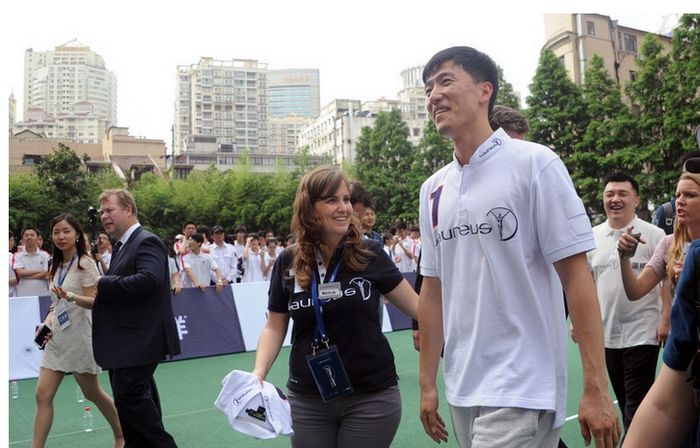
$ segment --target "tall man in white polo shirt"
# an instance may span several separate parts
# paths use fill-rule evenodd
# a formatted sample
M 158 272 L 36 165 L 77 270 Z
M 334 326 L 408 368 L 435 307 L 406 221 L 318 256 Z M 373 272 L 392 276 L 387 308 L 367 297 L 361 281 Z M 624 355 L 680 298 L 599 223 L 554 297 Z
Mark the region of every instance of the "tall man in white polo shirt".
M 443 339 L 445 387 L 456 437 L 461 447 L 556 447 L 566 407 L 567 332 L 561 287 L 566 291 L 572 321 L 576 327 L 583 368 L 583 393 L 578 414 L 584 439 L 594 439 L 597 447 L 614 448 L 619 438 L 619 423 L 607 386 L 600 312 L 585 253 L 595 247 L 589 221 L 562 161 L 547 147 L 509 137 L 502 129 L 494 133 L 487 120 L 498 91 L 498 68 L 488 56 L 470 47 L 453 47 L 437 53 L 426 65 L 423 76 L 427 97 L 427 110 L 441 135 L 454 140 L 454 160 L 430 177 L 421 187 L 420 220 L 423 241 L 421 271 L 424 277 L 419 301 L 421 418 L 426 433 L 437 442 L 447 440 L 446 426 L 438 411 L 436 379 Z
M 663 230 L 638 218 L 634 211 L 639 205 L 638 184 L 635 179 L 625 173 L 613 173 L 606 178 L 604 184 L 603 203 L 607 218 L 605 222 L 593 228 L 596 245 L 596 249 L 588 253 L 589 264 L 595 280 L 604 327 L 606 362 L 609 378 L 623 415 L 623 427 L 627 430 L 637 408 L 653 383 L 655 378 L 660 343 L 665 340 L 669 332 L 671 300 L 670 292 L 664 294 L 663 313 L 660 286 L 656 287 L 638 301 L 629 301 L 625 293 L 620 270 L 620 255 L 617 250 L 619 237 L 631 226 L 634 233 L 639 233 L 644 244 L 639 244 L 635 253 L 621 255 L 631 258 L 632 267 L 639 273 L 651 258 L 657 245 L 665 235 Z

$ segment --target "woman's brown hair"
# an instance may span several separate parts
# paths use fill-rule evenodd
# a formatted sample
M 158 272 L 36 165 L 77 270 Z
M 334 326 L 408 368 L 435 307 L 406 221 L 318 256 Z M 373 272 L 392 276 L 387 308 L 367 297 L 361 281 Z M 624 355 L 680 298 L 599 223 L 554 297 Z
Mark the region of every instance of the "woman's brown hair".
M 339 168 L 328 166 L 321 166 L 307 173 L 301 180 L 296 193 L 291 228 L 295 235 L 297 242 L 293 260 L 293 268 L 298 284 L 306 290 L 310 289 L 311 280 L 316 264 L 316 252 L 324 246 L 322 225 L 315 212 L 315 203 L 333 195 L 341 185 L 345 184 L 350 189 L 350 182 Z M 345 250 L 342 262 L 353 271 L 364 271 L 374 253 L 362 246 L 362 239 L 358 219 L 353 213 L 348 231 L 341 242 L 345 246 Z

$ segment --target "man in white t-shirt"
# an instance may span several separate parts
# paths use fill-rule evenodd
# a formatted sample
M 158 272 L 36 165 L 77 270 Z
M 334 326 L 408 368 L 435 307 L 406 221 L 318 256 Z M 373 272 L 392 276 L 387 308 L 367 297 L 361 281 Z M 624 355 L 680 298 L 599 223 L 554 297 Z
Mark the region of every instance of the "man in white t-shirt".
M 412 269 L 413 258 L 414 240 L 408 236 L 406 222 L 401 221 L 396 224 L 397 233 L 394 238 L 393 250 L 396 258 L 395 263 L 400 272 L 411 272 L 415 269 Z
M 605 342 L 606 363 L 610 381 L 622 412 L 624 429 L 627 431 L 637 408 L 653 383 L 655 378 L 660 344 L 667 338 L 670 325 L 671 296 L 668 290 L 662 307 L 661 288 L 657 286 L 641 299 L 634 301 L 629 300 L 624 290 L 620 268 L 620 255 L 617 249 L 619 237 L 630 227 L 646 244 L 639 244 L 634 255 L 624 253 L 624 257 L 630 257 L 633 268 L 638 275 L 651 258 L 657 245 L 665 235 L 663 230 L 638 218 L 634 211 L 639 205 L 638 184 L 635 179 L 625 173 L 613 173 L 604 180 L 603 203 L 607 218 L 605 222 L 593 228 L 597 248 L 588 253 L 588 259 L 596 284 L 603 322 Z
M 568 173 L 560 159 L 547 147 L 511 138 L 502 130 L 494 132 L 487 121 L 498 91 L 498 68 L 490 57 L 470 47 L 453 47 L 435 54 L 422 71 L 427 98 L 427 110 L 440 135 L 454 140 L 454 160 L 425 181 L 420 192 L 420 218 L 422 242 L 421 272 L 424 277 L 419 300 L 421 417 L 426 433 L 436 442 L 447 441 L 446 427 L 438 411 L 436 377 L 444 340 L 445 391 L 457 440 L 461 447 L 556 447 L 566 411 L 567 330 L 562 293 L 564 287 L 581 354 L 584 381 L 578 416 L 585 441 L 594 440 L 597 447 L 613 448 L 619 440 L 619 419 L 607 389 L 601 317 L 594 284 L 587 266 L 586 252 L 594 248 L 590 223 Z
M 51 255 L 39 248 L 38 230 L 32 227 L 26 227 L 22 232 L 22 239 L 26 250 L 16 253 L 14 259 L 14 268 L 20 281 L 16 286 L 16 295 L 19 297 L 49 295 L 48 284 L 48 274 Z
M 216 262 L 220 270 L 224 284 L 234 283 L 237 275 L 237 258 L 233 246 L 224 241 L 225 235 L 224 230 L 220 225 L 215 225 L 212 229 L 212 236 L 213 242 L 210 246 L 210 254 Z M 212 271 L 211 276 L 213 281 L 215 281 L 215 275 Z
M 217 292 L 221 291 L 224 283 L 221 276 L 221 272 L 216 262 L 211 255 L 203 252 L 202 247 L 204 240 L 203 236 L 195 233 L 191 235 L 189 244 L 190 250 L 183 258 L 183 265 L 185 273 L 184 278 L 184 287 L 197 287 L 203 290 L 209 286 L 211 281 L 210 274 L 214 271 L 216 280 L 216 288 Z

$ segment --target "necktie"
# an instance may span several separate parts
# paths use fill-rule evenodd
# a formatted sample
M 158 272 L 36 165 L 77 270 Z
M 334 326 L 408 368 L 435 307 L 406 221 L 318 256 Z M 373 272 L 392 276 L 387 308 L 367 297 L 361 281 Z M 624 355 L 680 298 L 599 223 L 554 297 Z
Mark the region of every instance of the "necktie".
M 123 245 L 124 244 L 120 241 L 118 241 L 115 245 L 113 249 L 112 256 L 114 257 L 119 251 Z

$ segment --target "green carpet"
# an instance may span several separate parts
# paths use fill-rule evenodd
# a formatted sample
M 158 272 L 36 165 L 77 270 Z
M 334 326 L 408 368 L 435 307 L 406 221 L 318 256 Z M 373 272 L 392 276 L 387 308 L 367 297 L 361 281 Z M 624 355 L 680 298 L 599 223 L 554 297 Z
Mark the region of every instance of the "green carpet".
M 224 415 L 212 406 L 219 392 L 221 379 L 232 369 L 251 371 L 255 353 L 236 354 L 161 364 L 155 373 L 160 393 L 166 429 L 173 435 L 179 446 L 184 448 L 247 447 L 290 447 L 289 439 L 285 437 L 263 441 L 235 432 L 229 427 Z M 67 376 L 59 389 L 55 401 L 55 414 L 53 426 L 47 444 L 47 448 L 91 448 L 112 446 L 111 431 L 99 411 L 94 411 L 94 431 L 87 433 L 83 431 L 83 410 L 86 403 L 78 403 L 76 399 L 76 384 L 71 376 Z M 418 385 L 418 354 L 413 348 L 410 330 L 386 334 L 394 350 L 403 403 L 403 417 L 392 447 L 432 447 L 437 445 L 425 435 L 418 417 L 419 390 Z M 9 446 L 15 448 L 30 447 L 35 407 L 34 398 L 35 380 L 20 381 L 20 397 L 9 402 Z M 580 360 L 575 344 L 569 343 L 569 388 L 568 415 L 576 415 L 581 387 Z M 287 377 L 288 349 L 283 349 L 267 379 L 284 389 Z M 577 420 L 573 419 L 566 423 L 561 436 L 570 448 L 584 447 Z M 441 390 L 441 414 L 449 422 L 449 412 Z M 110 393 L 107 376 L 104 372 L 100 377 L 103 387 Z M 438 445 L 444 447 L 457 447 L 456 441 L 450 439 L 449 443 Z

